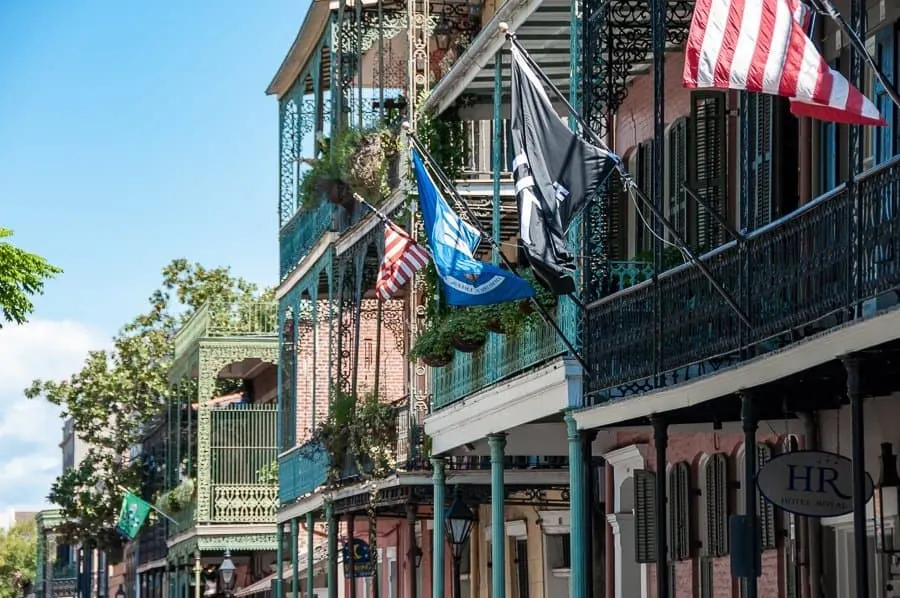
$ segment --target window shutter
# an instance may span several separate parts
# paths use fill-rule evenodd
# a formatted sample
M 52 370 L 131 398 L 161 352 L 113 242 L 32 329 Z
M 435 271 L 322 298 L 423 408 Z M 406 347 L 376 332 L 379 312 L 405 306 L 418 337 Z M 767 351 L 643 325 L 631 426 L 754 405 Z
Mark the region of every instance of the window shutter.
M 638 469 L 633 471 L 635 506 L 635 558 L 637 563 L 654 563 L 656 559 L 656 548 L 657 542 L 656 533 L 655 496 L 656 492 L 655 483 L 655 473 L 644 469 Z
M 689 214 L 696 213 L 696 207 L 687 198 L 683 186 L 687 181 L 688 133 L 689 120 L 686 116 L 675 121 L 670 128 L 668 138 L 669 167 L 668 172 L 668 208 L 670 220 L 689 245 L 693 245 L 695 241 L 693 228 Z
M 689 185 L 713 209 L 722 216 L 727 217 L 727 154 L 726 131 L 726 96 L 725 92 L 701 91 L 691 93 L 691 113 L 689 139 L 694 167 L 689 174 Z M 724 231 L 705 209 L 699 208 L 697 212 L 697 224 L 696 243 L 699 249 L 706 250 L 712 249 L 724 242 Z
M 750 120 L 751 161 L 749 166 L 750 186 L 750 212 L 751 222 L 747 224 L 752 230 L 770 223 L 777 215 L 774 210 L 773 192 L 774 188 L 773 141 L 773 128 L 776 97 L 764 94 L 747 94 L 747 116 Z
M 653 201 L 652 186 L 652 162 L 653 144 L 652 139 L 639 144 L 636 156 L 636 184 L 646 197 Z M 649 210 L 642 201 L 638 201 L 635 209 L 640 211 L 640 214 L 635 214 L 635 245 L 637 253 L 647 252 L 651 250 L 652 245 L 651 238 L 651 233 L 647 226 L 653 227 L 654 222 Z
M 882 163 L 893 157 L 895 152 L 895 142 L 897 126 L 896 109 L 884 87 L 876 80 L 874 86 L 874 102 L 889 124 L 885 127 L 876 128 L 873 133 L 875 164 Z M 880 69 L 895 86 L 896 84 L 895 44 L 896 36 L 896 31 L 894 26 L 888 26 L 880 31 L 876 36 L 876 59 Z
M 699 559 L 699 590 L 700 598 L 713 598 L 714 578 L 714 572 L 713 559 L 706 557 Z
M 727 457 L 721 452 L 710 457 L 704 465 L 705 469 L 705 497 L 706 519 L 707 523 L 705 543 L 707 556 L 716 557 L 727 555 L 729 550 L 728 539 L 728 527 L 727 472 Z
M 667 474 L 667 503 L 668 515 L 667 519 L 668 535 L 668 554 L 671 561 L 687 560 L 691 556 L 690 533 L 690 468 L 688 462 L 680 462 L 673 465 Z
M 629 195 L 621 179 L 618 175 L 607 178 L 605 193 L 607 203 L 608 231 L 609 246 L 608 250 L 609 260 L 626 260 L 628 256 L 628 214 L 630 202 Z
M 774 505 L 765 499 L 761 493 L 757 493 L 759 522 L 760 528 L 760 545 L 762 550 L 772 549 L 776 548 L 777 544 L 776 531 L 776 522 Z M 756 471 L 759 472 L 763 466 L 772 458 L 773 454 L 772 447 L 764 442 L 757 445 L 757 456 Z M 753 484 L 752 479 L 748 484 Z

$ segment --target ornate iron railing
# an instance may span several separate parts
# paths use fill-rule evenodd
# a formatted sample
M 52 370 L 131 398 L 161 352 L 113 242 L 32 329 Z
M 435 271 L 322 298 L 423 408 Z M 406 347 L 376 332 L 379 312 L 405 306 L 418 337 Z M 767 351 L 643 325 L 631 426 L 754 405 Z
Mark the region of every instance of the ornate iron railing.
M 167 546 L 166 542 L 167 534 L 167 520 L 160 518 L 152 524 L 146 524 L 137 538 L 139 549 L 138 553 L 139 564 L 147 563 L 159 560 L 165 558 L 167 554 Z
M 277 334 L 278 326 L 277 312 L 278 304 L 274 301 L 255 301 L 231 305 L 215 301 L 209 301 L 198 308 L 176 334 L 174 340 L 174 347 L 176 358 L 191 349 L 197 340 L 207 337 L 255 336 L 273 336 Z
M 210 507 L 211 521 L 217 523 L 273 523 L 277 506 L 276 462 L 277 458 L 277 410 L 274 405 L 250 405 L 211 410 L 211 436 L 209 440 L 211 502 Z
M 330 466 L 330 455 L 324 445 L 317 439 L 312 439 L 279 457 L 279 497 L 283 505 L 314 491 L 326 482 Z
M 334 204 L 323 201 L 317 208 L 307 211 L 298 211 L 281 229 L 279 233 L 280 263 L 280 276 L 283 280 L 300 262 L 309 252 L 318 239 L 326 232 L 334 228 L 337 208 Z
M 656 285 L 649 280 L 588 305 L 585 343 L 594 373 L 587 383 L 589 404 L 597 404 L 615 398 L 675 384 L 781 348 L 879 308 L 882 294 L 896 292 L 900 282 L 900 156 L 858 177 L 854 195 L 844 185 L 804 206 L 799 210 L 750 234 L 744 243 L 731 242 L 701 257 L 715 277 L 739 302 L 754 326 L 746 327 L 695 266 L 683 265 L 660 275 Z M 654 311 L 657 293 L 663 297 L 660 314 Z
M 186 532 L 194 526 L 196 521 L 196 501 L 192 501 L 189 505 L 176 512 L 169 514 L 175 522 L 175 524 L 170 523 L 168 529 L 168 535 L 171 537 Z

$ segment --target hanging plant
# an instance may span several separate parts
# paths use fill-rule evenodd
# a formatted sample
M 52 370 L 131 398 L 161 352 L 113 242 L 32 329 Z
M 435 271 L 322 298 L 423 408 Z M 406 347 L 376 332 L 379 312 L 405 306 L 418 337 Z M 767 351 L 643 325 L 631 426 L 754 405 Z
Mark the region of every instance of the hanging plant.
M 478 309 L 455 309 L 450 312 L 442 324 L 449 333 L 450 343 L 458 351 L 470 353 L 476 351 L 484 345 L 487 339 L 486 319 L 484 310 Z
M 444 328 L 439 323 L 435 322 L 419 334 L 408 353 L 409 359 L 413 361 L 421 360 L 428 366 L 437 368 L 446 366 L 452 361 L 454 354 L 450 339 Z
M 193 500 L 195 488 L 195 481 L 191 478 L 185 478 L 178 486 L 162 494 L 157 501 L 156 507 L 166 513 L 172 514 L 180 512 L 189 506 Z

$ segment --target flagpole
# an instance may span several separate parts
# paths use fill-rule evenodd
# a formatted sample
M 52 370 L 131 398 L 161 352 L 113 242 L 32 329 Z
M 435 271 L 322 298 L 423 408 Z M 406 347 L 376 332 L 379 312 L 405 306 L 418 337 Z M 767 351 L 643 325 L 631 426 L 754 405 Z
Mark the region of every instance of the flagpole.
M 492 248 L 496 250 L 501 261 L 511 272 L 516 272 L 516 268 L 503 253 L 497 240 L 487 233 L 480 221 L 465 201 L 460 195 L 452 183 L 428 151 L 421 143 L 413 132 L 409 123 L 404 123 L 404 128 L 410 141 L 429 163 L 442 186 L 450 193 L 454 200 L 465 212 L 482 237 L 488 240 Z M 530 300 L 544 321 L 552 326 L 558 336 L 563 342 L 568 350 L 583 368 L 585 377 L 590 378 L 592 371 L 583 357 L 568 338 L 543 305 L 537 300 L 536 296 L 531 296 Z
M 878 81 L 884 88 L 894 104 L 900 110 L 900 93 L 885 75 L 877 65 L 874 59 L 867 50 L 864 43 L 856 32 L 849 25 L 830 0 L 810 0 L 814 5 L 832 18 L 849 38 L 856 50 L 860 53 Z
M 620 159 L 612 153 L 601 138 L 592 130 L 569 102 L 565 96 L 553 83 L 531 57 L 527 51 L 519 42 L 515 34 L 508 31 L 508 24 L 502 22 L 498 28 L 505 33 L 506 37 L 520 52 L 542 81 L 557 97 L 567 109 L 583 131 L 595 145 L 606 151 L 616 159 L 616 169 L 623 181 L 635 194 L 672 237 L 676 245 L 696 266 L 725 301 L 744 323 L 748 327 L 752 327 L 750 320 L 743 310 L 720 283 L 715 278 L 706 265 L 686 243 L 681 235 L 672 224 L 637 185 L 633 178 L 626 170 Z

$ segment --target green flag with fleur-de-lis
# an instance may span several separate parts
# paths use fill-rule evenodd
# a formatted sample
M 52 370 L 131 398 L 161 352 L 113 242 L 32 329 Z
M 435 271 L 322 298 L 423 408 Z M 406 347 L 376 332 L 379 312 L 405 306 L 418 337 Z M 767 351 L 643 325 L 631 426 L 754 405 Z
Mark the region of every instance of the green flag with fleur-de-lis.
M 151 509 L 151 505 L 139 497 L 131 493 L 126 491 L 123 496 L 117 527 L 117 531 L 129 540 L 133 540 L 139 532 Z

